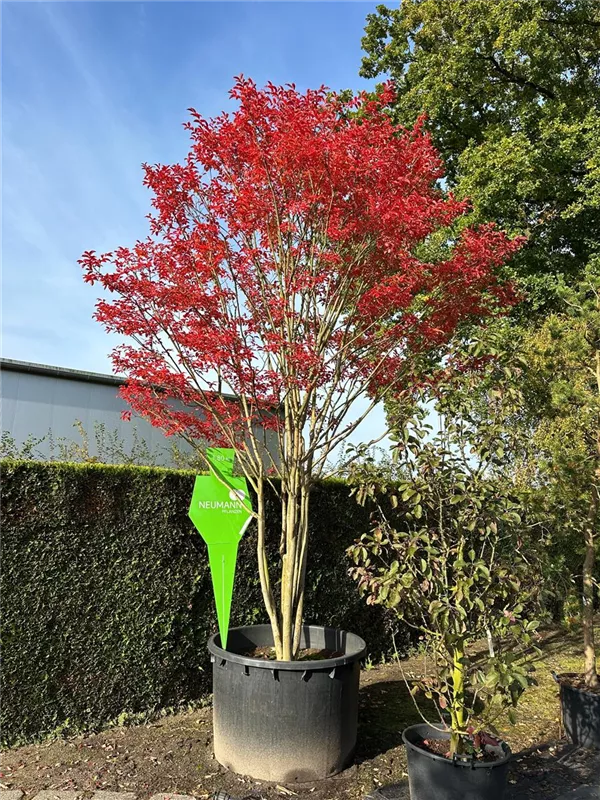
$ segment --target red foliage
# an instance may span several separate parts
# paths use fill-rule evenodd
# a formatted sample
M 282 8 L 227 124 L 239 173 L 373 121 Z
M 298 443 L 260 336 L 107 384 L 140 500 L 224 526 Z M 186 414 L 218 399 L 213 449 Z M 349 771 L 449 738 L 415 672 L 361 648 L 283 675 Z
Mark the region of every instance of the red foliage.
M 113 353 L 115 369 L 130 378 L 122 393 L 134 409 L 165 430 L 231 443 L 227 430 L 241 435 L 251 418 L 272 427 L 278 418 L 268 411 L 288 397 L 310 394 L 312 407 L 322 404 L 333 384 L 340 393 L 362 387 L 370 395 L 398 381 L 407 359 L 443 344 L 461 321 L 511 301 L 511 289 L 497 283 L 493 272 L 520 244 L 490 226 L 465 230 L 444 261 L 434 264 L 421 261 L 414 249 L 440 227 L 449 225 L 466 210 L 466 203 L 441 192 L 442 163 L 421 123 L 411 131 L 396 127 L 383 109 L 391 91 L 388 86 L 378 102 L 362 94 L 347 102 L 324 88 L 302 94 L 292 86 L 258 88 L 250 80 L 238 78 L 230 95 L 240 103 L 237 111 L 207 121 L 191 108 L 191 149 L 184 164 L 145 166 L 145 183 L 154 193 L 149 238 L 98 256 L 91 250 L 80 258 L 88 282 L 101 284 L 111 296 L 98 302 L 96 316 L 107 328 L 129 340 Z M 246 400 L 244 405 L 218 393 L 223 386 Z M 202 408 L 202 417 L 189 409 Z

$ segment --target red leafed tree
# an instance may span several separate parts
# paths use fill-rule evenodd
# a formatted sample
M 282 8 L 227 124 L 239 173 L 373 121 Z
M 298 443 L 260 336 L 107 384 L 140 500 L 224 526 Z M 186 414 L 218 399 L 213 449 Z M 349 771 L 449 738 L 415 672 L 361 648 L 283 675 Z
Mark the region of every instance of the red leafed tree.
M 308 545 L 309 494 L 314 480 L 322 476 L 331 452 L 349 436 L 387 392 L 407 391 L 421 377 L 416 365 L 441 348 L 460 323 L 510 299 L 510 290 L 497 284 L 493 272 L 519 245 L 491 227 L 465 230 L 443 259 L 429 264 L 418 258 L 418 246 L 465 211 L 465 204 L 441 192 L 442 163 L 421 124 L 408 131 L 395 126 L 383 109 L 392 92 L 387 87 L 376 102 L 363 94 L 349 100 L 321 89 L 300 94 L 294 86 L 257 88 L 251 80 L 237 79 L 231 92 L 238 110 L 207 120 L 191 109 L 189 156 L 182 164 L 145 166 L 145 183 L 154 194 L 149 238 L 102 255 L 86 251 L 81 260 L 86 280 L 106 288 L 109 298 L 98 301 L 96 316 L 108 330 L 126 337 L 113 356 L 115 369 L 129 377 L 122 393 L 133 409 L 169 434 L 177 433 L 196 445 L 207 443 L 235 447 L 240 465 L 257 495 L 258 562 L 263 598 L 272 625 L 277 659 L 292 660 L 299 649 Z M 273 582 L 265 552 L 265 483 L 274 476 L 281 499 L 281 581 Z M 276 441 L 277 455 L 270 456 L 264 437 Z

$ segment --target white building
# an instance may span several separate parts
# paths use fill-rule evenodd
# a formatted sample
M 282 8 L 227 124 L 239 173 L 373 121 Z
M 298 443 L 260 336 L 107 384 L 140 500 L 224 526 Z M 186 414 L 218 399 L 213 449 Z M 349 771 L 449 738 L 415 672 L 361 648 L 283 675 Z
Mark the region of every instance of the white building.
M 29 458 L 83 460 L 82 456 L 112 463 L 132 462 L 165 466 L 180 466 L 189 464 L 191 450 L 189 445 L 177 437 L 168 437 L 145 420 L 132 415 L 131 421 L 124 421 L 120 414 L 130 408 L 119 395 L 119 388 L 126 381 L 119 377 L 2 358 L 0 362 L 1 426 L 5 455 L 8 447 L 21 454 L 28 441 L 32 448 Z M 272 432 L 265 432 L 270 453 L 276 453 L 276 442 Z

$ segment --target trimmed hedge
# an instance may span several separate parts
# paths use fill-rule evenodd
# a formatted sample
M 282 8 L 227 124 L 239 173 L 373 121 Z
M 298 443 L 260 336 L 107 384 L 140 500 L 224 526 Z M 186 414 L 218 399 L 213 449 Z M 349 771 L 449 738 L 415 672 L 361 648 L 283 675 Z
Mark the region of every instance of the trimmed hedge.
M 154 468 L 79 464 L 3 461 L 2 555 L 3 663 L 1 726 L 5 746 L 35 740 L 58 729 L 68 733 L 96 729 L 117 718 L 180 707 L 198 700 L 210 692 L 210 666 L 205 640 L 217 629 L 206 549 L 187 516 L 194 473 Z M 368 513 L 350 498 L 347 485 L 329 480 L 315 487 L 312 495 L 309 567 L 305 618 L 310 622 L 350 629 L 366 639 L 373 656 L 389 650 L 391 619 L 380 609 L 365 606 L 347 573 L 348 563 L 344 550 L 368 525 Z M 250 527 L 240 546 L 231 625 L 265 622 L 255 557 L 255 534 Z M 280 515 L 275 497 L 270 498 L 268 514 L 273 560 L 277 559 Z

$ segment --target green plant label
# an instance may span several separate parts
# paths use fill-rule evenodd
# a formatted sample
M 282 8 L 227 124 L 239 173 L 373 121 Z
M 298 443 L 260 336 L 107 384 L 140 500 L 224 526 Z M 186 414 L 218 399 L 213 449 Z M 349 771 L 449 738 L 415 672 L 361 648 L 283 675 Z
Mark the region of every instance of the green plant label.
M 227 448 L 208 448 L 206 454 L 211 470 L 210 474 L 196 477 L 189 513 L 189 517 L 207 545 L 220 634 L 222 646 L 226 648 L 234 582 L 238 544 L 252 518 L 252 507 L 245 478 L 233 476 L 235 450 Z

